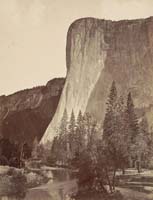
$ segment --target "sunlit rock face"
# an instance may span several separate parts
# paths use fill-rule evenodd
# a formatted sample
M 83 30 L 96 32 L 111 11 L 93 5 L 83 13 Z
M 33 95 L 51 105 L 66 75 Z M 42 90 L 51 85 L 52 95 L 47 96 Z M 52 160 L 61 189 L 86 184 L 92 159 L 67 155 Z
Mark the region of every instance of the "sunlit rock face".
M 44 144 L 48 140 L 52 140 L 57 133 L 56 130 L 59 124 L 65 108 L 66 108 L 69 116 L 73 108 L 76 117 L 80 109 L 81 111 L 90 113 L 100 122 L 102 122 L 104 117 L 106 106 L 106 101 L 112 81 L 115 80 L 119 95 L 126 96 L 129 91 L 132 93 L 135 105 L 139 108 L 143 107 L 147 107 L 152 103 L 153 97 L 153 18 L 133 20 L 112 21 L 89 18 L 84 18 L 76 21 L 70 26 L 67 37 L 67 52 L 66 56 L 67 66 L 67 76 L 66 81 L 57 110 L 52 121 L 48 127 L 42 141 Z

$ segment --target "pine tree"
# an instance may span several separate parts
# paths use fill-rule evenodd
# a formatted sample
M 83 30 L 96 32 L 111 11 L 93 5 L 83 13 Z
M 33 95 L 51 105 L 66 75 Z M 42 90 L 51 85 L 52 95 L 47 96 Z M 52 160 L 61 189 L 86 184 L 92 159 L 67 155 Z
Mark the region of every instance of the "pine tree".
M 138 119 L 135 112 L 135 109 L 131 93 L 129 93 L 127 99 L 126 115 L 126 121 L 127 129 L 127 133 L 129 137 L 129 156 L 130 162 L 131 167 L 135 167 L 135 165 L 136 163 L 140 163 L 140 159 L 139 148 L 140 147 L 139 144 L 138 139 L 140 135 L 139 125 L 138 123 Z M 140 164 L 136 165 L 138 166 Z
M 108 109 L 113 109 L 113 105 L 114 106 L 117 99 L 117 91 L 115 81 L 113 81 L 112 84 L 110 91 L 110 93 L 108 99 L 108 103 L 107 101 L 108 108 L 106 109 L 110 110 Z
M 147 166 L 152 154 L 152 147 L 151 138 L 149 134 L 149 129 L 148 122 L 146 118 L 147 117 L 143 117 L 139 125 L 139 134 L 136 139 L 136 150 L 139 158 L 140 158 L 139 162 L 143 161 L 143 167 L 147 167 Z
M 68 119 L 67 110 L 65 109 L 63 114 L 59 128 L 59 135 L 57 139 L 56 137 L 56 144 L 58 144 L 58 149 L 59 149 L 57 153 L 57 161 L 61 164 L 65 164 L 67 161 L 66 156 L 67 158 L 67 142 L 68 126 Z
M 119 168 L 119 167 L 123 169 L 123 172 L 125 167 L 127 165 L 129 149 L 128 146 L 129 145 L 128 140 L 128 135 L 127 131 L 128 129 L 125 111 L 125 105 L 124 101 L 122 97 L 118 98 L 117 97 L 117 92 L 116 87 L 114 81 L 110 90 L 109 98 L 108 96 L 107 108 L 103 126 L 103 139 L 105 146 L 105 151 L 106 151 L 114 169 L 115 170 Z
M 104 139 L 108 137 L 113 134 L 115 127 L 115 110 L 117 98 L 117 91 L 116 86 L 114 81 L 113 81 L 110 91 L 110 92 L 107 103 L 106 102 L 107 107 L 105 116 L 103 126 L 103 137 Z
M 126 110 L 126 106 L 124 102 L 122 95 L 117 101 L 116 105 L 115 114 L 116 118 L 116 122 L 115 131 L 111 138 L 114 148 L 115 146 L 115 150 L 116 154 L 114 156 L 116 164 L 116 166 L 121 168 L 123 170 L 123 174 L 126 166 L 128 165 L 129 151 L 130 140 L 128 132 L 129 127 L 127 123 L 127 116 L 125 110 Z
M 72 110 L 70 119 L 68 129 L 69 135 L 68 139 L 70 155 L 69 153 L 70 158 L 71 157 L 73 157 L 75 153 L 77 144 L 76 133 L 76 123 L 75 116 L 73 110 Z
M 143 117 L 140 123 L 140 130 L 143 134 L 144 135 L 149 136 L 147 137 L 151 136 L 149 134 L 149 127 L 148 122 L 146 117 Z
M 68 119 L 67 110 L 65 109 L 62 117 L 59 129 L 60 134 L 63 135 L 67 133 L 67 131 Z
M 83 127 L 83 116 L 81 111 L 80 109 L 77 119 L 77 127 L 81 128 L 82 125 Z
M 76 125 L 74 112 L 72 109 L 69 125 L 69 132 L 70 134 L 74 134 L 75 132 Z
M 59 154 L 60 150 L 59 149 L 59 145 L 58 136 L 54 137 L 51 148 L 51 153 L 49 159 L 49 164 L 56 164 L 56 163 L 59 159 Z
M 128 119 L 127 123 L 129 123 L 129 133 L 131 138 L 131 142 L 134 143 L 136 138 L 137 137 L 139 133 L 139 129 L 138 120 L 135 112 L 135 108 L 133 102 L 132 96 L 130 92 L 128 95 L 127 104 L 127 117 Z
M 84 138 L 85 144 L 84 143 L 85 147 L 87 147 L 89 142 L 89 140 L 91 137 L 93 126 L 93 122 L 94 124 L 92 116 L 88 113 L 85 113 L 84 116 L 84 127 L 85 125 L 84 130 L 84 136 L 85 140 Z
M 80 109 L 77 119 L 76 128 L 76 132 L 77 146 L 77 151 L 79 155 L 83 150 L 85 143 L 84 138 L 85 140 L 84 134 L 85 136 L 85 132 L 84 119 L 81 111 Z

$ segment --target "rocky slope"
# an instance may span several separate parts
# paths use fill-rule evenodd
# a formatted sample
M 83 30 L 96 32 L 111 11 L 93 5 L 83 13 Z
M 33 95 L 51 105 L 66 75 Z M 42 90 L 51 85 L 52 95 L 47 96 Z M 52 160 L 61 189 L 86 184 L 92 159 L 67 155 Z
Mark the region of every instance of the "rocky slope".
M 23 90 L 8 96 L 0 96 L 0 133 L 1 137 L 8 138 L 16 142 L 27 142 L 32 145 L 32 143 L 35 137 L 36 137 L 40 140 L 47 127 L 53 116 L 56 110 L 63 87 L 65 82 L 64 78 L 58 78 L 50 81 L 44 86 L 36 87 L 31 89 Z
M 113 21 L 90 18 L 79 19 L 70 26 L 67 37 L 67 67 L 68 71 L 65 85 L 62 93 L 57 111 L 42 140 L 44 143 L 48 140 L 52 140 L 53 136 L 63 114 L 64 109 L 67 108 L 69 116 L 73 108 L 75 115 L 77 115 L 80 109 L 83 112 L 89 112 L 100 122 L 103 120 L 106 107 L 105 105 L 106 101 L 112 81 L 114 80 L 121 95 L 126 96 L 130 90 L 134 99 L 134 102 L 137 108 L 145 107 L 149 107 L 153 100 L 153 21 L 153 17 L 146 19 L 114 21 Z

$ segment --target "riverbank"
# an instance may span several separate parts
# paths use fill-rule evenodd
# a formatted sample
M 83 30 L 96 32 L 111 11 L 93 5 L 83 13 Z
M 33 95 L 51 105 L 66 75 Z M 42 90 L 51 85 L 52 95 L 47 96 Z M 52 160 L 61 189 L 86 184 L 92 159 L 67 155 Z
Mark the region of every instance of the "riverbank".
M 65 169 L 60 167 L 56 168 L 56 167 L 43 166 L 39 168 L 31 168 L 19 169 L 7 166 L 0 166 L 0 196 L 2 199 L 7 197 L 8 198 L 12 200 L 12 198 L 17 198 L 19 197 L 15 195 L 18 194 L 21 198 L 20 194 L 24 191 L 22 198 L 34 200 L 32 199 L 38 199 L 40 198 L 42 200 L 42 194 L 43 196 L 43 200 L 45 197 L 45 200 L 52 197 L 53 195 L 53 200 L 56 196 L 56 199 L 60 199 L 63 194 L 65 196 L 68 192 L 68 194 L 72 195 L 73 191 L 77 188 L 76 184 L 76 180 L 71 181 L 72 177 L 71 178 L 72 171 L 74 174 L 75 170 Z M 20 179 L 16 179 L 16 182 L 12 182 L 11 179 L 17 176 L 20 175 L 21 178 L 24 178 L 24 183 L 20 182 Z M 22 186 L 23 191 L 18 191 L 18 187 Z
M 14 198 L 18 197 L 23 198 L 29 188 L 34 188 L 38 186 L 46 183 L 50 180 L 53 179 L 53 175 L 51 171 L 52 170 L 38 169 L 31 169 L 25 168 L 20 169 L 8 166 L 0 166 L 0 197 L 10 196 L 10 197 Z
M 73 170 L 61 168 L 50 167 L 46 166 L 42 166 L 42 168 L 38 170 L 39 169 L 27 169 L 31 171 L 30 173 L 45 174 L 45 176 L 49 176 L 47 182 L 41 182 L 37 185 L 33 187 L 28 187 L 24 199 L 25 200 L 71 200 L 70 197 L 73 196 L 73 200 L 105 200 L 104 196 L 100 194 L 83 193 L 85 194 L 75 196 L 78 191 L 77 179 L 71 176 Z M 119 171 L 117 175 L 120 180 L 116 188 L 119 192 L 114 199 L 114 196 L 109 196 L 106 200 L 122 200 L 120 194 L 122 195 L 124 200 L 153 200 L 153 171 L 145 170 L 140 174 L 135 170 L 129 168 L 123 176 Z M 0 171 L 0 174 L 5 180 L 8 175 L 9 167 L 2 167 Z M 5 188 L 7 189 L 10 185 L 8 181 Z M 23 169 L 15 169 L 19 171 L 23 173 Z M 9 198 L 9 200 L 13 200 L 13 198 Z M 2 196 L 7 196 L 7 193 Z
M 103 195 L 87 193 L 83 195 L 77 195 L 75 198 L 75 194 L 78 192 L 77 180 L 75 179 L 71 180 L 61 181 L 55 180 L 51 180 L 46 184 L 40 186 L 36 188 L 30 189 L 27 194 L 25 200 L 56 200 L 65 200 L 70 199 L 70 196 L 73 196 L 73 200 L 104 200 L 106 199 Z M 147 186 L 146 185 L 146 181 L 149 186 L 151 181 L 152 184 L 153 172 L 153 171 L 149 171 L 145 170 L 142 174 L 137 174 L 135 170 L 130 169 L 124 177 L 129 179 L 125 179 L 124 185 L 122 182 L 122 186 L 120 186 L 116 187 L 116 191 L 117 189 L 123 197 L 124 200 L 152 200 L 153 198 L 153 187 Z M 138 190 L 141 189 L 137 187 L 133 187 L 132 190 L 129 185 L 128 186 L 129 180 L 134 183 L 136 176 L 139 181 L 138 185 L 141 185 L 142 188 L 143 186 L 145 190 L 141 191 Z M 120 195 L 116 196 L 115 198 L 110 196 L 109 199 L 121 200 L 121 196 Z M 125 184 L 127 184 L 126 186 L 125 188 Z
M 59 182 L 57 181 L 53 182 L 51 179 L 48 183 L 35 188 L 29 189 L 24 200 L 58 200 L 62 200 L 71 196 L 77 193 L 78 187 L 77 188 L 77 183 L 76 179 L 72 180 Z

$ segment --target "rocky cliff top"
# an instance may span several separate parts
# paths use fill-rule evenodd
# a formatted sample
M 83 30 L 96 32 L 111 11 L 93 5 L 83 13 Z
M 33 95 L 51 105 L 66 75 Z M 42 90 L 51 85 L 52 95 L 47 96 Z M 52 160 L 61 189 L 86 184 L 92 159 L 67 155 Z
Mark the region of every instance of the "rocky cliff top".
M 91 113 L 99 122 L 102 122 L 104 117 L 106 106 L 106 102 L 110 87 L 113 80 L 115 81 L 120 95 L 127 97 L 127 92 L 131 92 L 134 100 L 135 105 L 139 108 L 144 107 L 149 107 L 153 99 L 153 21 L 153 17 L 145 19 L 115 21 L 90 18 L 85 18 L 77 20 L 70 26 L 67 36 L 67 41 L 66 56 L 68 72 L 65 84 L 57 111 L 44 136 L 42 141 L 52 140 L 54 131 L 60 122 L 64 109 L 67 109 L 69 116 L 73 108 L 75 115 L 77 115 L 80 110 Z

